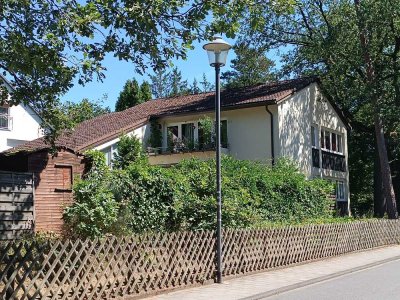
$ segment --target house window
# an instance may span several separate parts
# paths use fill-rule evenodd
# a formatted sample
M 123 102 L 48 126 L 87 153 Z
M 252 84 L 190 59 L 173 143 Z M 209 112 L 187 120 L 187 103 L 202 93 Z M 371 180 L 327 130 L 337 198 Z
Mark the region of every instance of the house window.
M 182 141 L 185 146 L 188 146 L 193 145 L 194 141 L 194 135 L 195 127 L 194 123 L 185 123 L 187 124 L 182 124 Z
M 313 125 L 312 127 L 311 125 L 311 134 L 312 146 L 313 148 L 317 148 L 318 146 L 318 136 L 317 131 L 318 133 L 317 127 Z
M 214 141 L 215 132 L 215 128 L 212 129 L 211 136 L 205 137 L 203 128 L 201 128 L 200 124 L 196 122 L 189 122 L 187 123 L 182 123 L 175 125 L 176 124 L 167 126 L 167 131 L 166 144 L 168 151 L 173 151 L 185 149 L 192 150 L 197 148 L 196 145 L 198 145 L 198 148 L 204 150 L 204 149 L 213 148 L 215 144 Z M 221 120 L 221 145 L 224 149 L 228 147 L 228 143 L 227 120 Z
M 9 108 L 7 107 L 0 107 L 0 129 L 9 129 L 10 127 L 9 121 L 10 119 L 9 112 Z
M 221 147 L 224 148 L 228 148 L 228 142 L 227 125 L 227 120 L 222 120 L 221 123 Z
M 337 180 L 339 181 L 336 181 L 336 200 L 339 201 L 345 201 L 345 195 L 344 191 L 345 187 L 344 188 L 344 183 L 345 182 Z
M 343 146 L 342 135 L 323 129 L 321 129 L 321 148 L 324 150 L 340 153 L 343 153 Z
M 179 127 L 177 126 L 171 126 L 167 127 L 167 147 L 171 150 L 172 150 L 179 139 Z
M 112 145 L 101 150 L 99 150 L 103 153 L 104 153 L 106 161 L 106 165 L 112 168 L 112 163 L 114 156 L 114 155 L 117 151 L 117 144 L 114 144 Z

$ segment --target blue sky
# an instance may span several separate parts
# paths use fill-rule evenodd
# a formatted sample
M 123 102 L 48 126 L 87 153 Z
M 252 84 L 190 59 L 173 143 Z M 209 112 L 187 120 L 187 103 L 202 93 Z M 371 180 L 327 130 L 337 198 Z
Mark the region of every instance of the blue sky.
M 120 61 L 109 54 L 105 59 L 104 64 L 107 70 L 105 73 L 106 78 L 101 82 L 93 81 L 83 86 L 76 83 L 69 92 L 62 97 L 62 101 L 70 101 L 77 102 L 85 98 L 92 100 L 100 99 L 105 94 L 109 95 L 104 104 L 114 110 L 116 100 L 125 82 L 129 79 L 135 78 L 140 82 L 146 80 L 150 82 L 148 74 L 142 75 L 135 73 L 134 66 L 131 62 Z M 214 69 L 208 63 L 207 55 L 202 46 L 207 41 L 200 43 L 198 42 L 194 43 L 194 50 L 190 50 L 186 60 L 176 60 L 172 62 L 182 73 L 183 79 L 187 79 L 190 84 L 195 77 L 199 82 L 202 78 L 204 72 L 210 82 L 214 82 Z M 234 57 L 234 53 L 232 49 L 229 53 L 227 64 L 221 71 L 225 71 L 229 69 L 230 62 Z M 234 44 L 234 40 L 226 39 L 229 43 Z
M 119 60 L 111 55 L 105 57 L 104 66 L 106 69 L 105 74 L 106 78 L 101 83 L 95 80 L 82 86 L 75 82 L 74 86 L 61 99 L 64 101 L 70 101 L 77 102 L 85 98 L 92 100 L 102 99 L 105 93 L 108 99 L 103 104 L 114 110 L 117 98 L 125 83 L 129 79 L 136 78 L 141 83 L 144 79 L 150 82 L 148 74 L 152 74 L 150 70 L 143 76 L 135 72 L 133 63 Z M 200 82 L 204 72 L 209 81 L 214 83 L 214 69 L 208 63 L 208 58 L 206 52 L 202 47 L 207 41 L 193 43 L 194 49 L 189 51 L 186 60 L 176 60 L 172 62 L 182 73 L 182 78 L 187 79 L 190 85 L 195 77 Z M 229 53 L 226 66 L 221 71 L 229 70 L 230 62 L 235 56 L 234 52 L 232 49 Z M 279 57 L 276 52 L 270 52 L 267 56 L 276 62 L 276 67 L 279 67 Z M 233 45 L 235 41 L 231 39 L 224 39 Z

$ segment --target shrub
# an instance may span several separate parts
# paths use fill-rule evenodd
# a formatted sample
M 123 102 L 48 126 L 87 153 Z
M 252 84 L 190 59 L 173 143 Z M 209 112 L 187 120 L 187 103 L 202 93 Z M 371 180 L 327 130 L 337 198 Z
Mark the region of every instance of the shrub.
M 129 165 L 140 160 L 147 159 L 143 151 L 142 145 L 140 141 L 136 136 L 132 135 L 131 136 L 123 135 L 117 144 L 117 152 L 114 154 L 113 165 L 116 168 L 125 168 Z
M 68 229 L 73 235 L 92 238 L 101 236 L 106 233 L 110 233 L 118 218 L 119 205 L 115 200 L 114 195 L 110 188 L 111 181 L 109 180 L 111 175 L 106 164 L 104 154 L 97 151 L 92 150 L 84 153 L 89 162 L 91 169 L 85 175 L 83 179 L 78 179 L 73 187 L 74 203 L 64 210 L 64 219 Z
M 139 160 L 123 169 L 104 172 L 95 163 L 93 173 L 89 172 L 88 177 L 74 185 L 75 204 L 66 210 L 66 215 L 76 227 L 79 233 L 91 236 L 96 236 L 106 233 L 118 233 L 156 231 L 214 229 L 216 222 L 215 177 L 215 160 L 201 161 L 192 158 L 169 168 L 150 166 L 147 161 Z M 242 228 L 257 227 L 276 222 L 281 223 L 298 223 L 305 222 L 309 219 L 318 219 L 332 217 L 330 193 L 333 187 L 323 180 L 307 180 L 305 176 L 299 172 L 295 165 L 286 160 L 281 160 L 273 167 L 250 161 L 237 160 L 227 156 L 222 156 L 222 196 L 223 204 L 222 215 L 224 227 Z

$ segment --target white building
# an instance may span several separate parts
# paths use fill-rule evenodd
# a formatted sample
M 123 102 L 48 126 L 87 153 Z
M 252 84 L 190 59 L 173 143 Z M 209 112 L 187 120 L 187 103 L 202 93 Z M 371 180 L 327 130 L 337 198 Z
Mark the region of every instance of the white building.
M 238 159 L 247 159 L 269 163 L 281 157 L 286 157 L 295 161 L 308 178 L 323 178 L 336 183 L 336 198 L 341 211 L 349 211 L 349 182 L 347 137 L 349 126 L 340 110 L 334 104 L 321 94 L 318 84 L 315 80 L 308 78 L 263 85 L 232 91 L 222 92 L 222 152 Z M 165 107 L 172 106 L 162 111 L 150 113 L 159 125 L 162 133 L 162 147 L 151 153 L 149 157 L 150 163 L 160 165 L 169 165 L 177 163 L 184 158 L 195 157 L 206 159 L 216 156 L 213 149 L 198 149 L 201 138 L 201 127 L 199 122 L 206 117 L 214 120 L 213 103 L 213 94 L 203 94 L 201 99 L 197 95 L 177 97 L 169 100 L 154 100 L 152 109 L 156 109 L 156 101 L 172 101 Z M 104 152 L 110 165 L 119 137 L 94 147 Z M 148 122 L 130 132 L 141 139 L 146 148 L 150 135 L 150 127 Z
M 349 126 L 342 113 L 334 103 L 321 94 L 318 83 L 314 78 L 301 78 L 292 80 L 276 82 L 238 89 L 223 91 L 221 95 L 222 109 L 222 141 L 223 153 L 239 159 L 255 160 L 269 164 L 281 157 L 287 157 L 296 162 L 303 173 L 309 178 L 319 177 L 335 182 L 337 187 L 336 193 L 337 207 L 344 213 L 349 211 L 349 184 L 347 139 Z M 214 93 L 202 93 L 202 94 L 182 96 L 165 99 L 152 100 L 120 112 L 106 114 L 79 124 L 73 132 L 60 136 L 56 143 L 62 150 L 74 153 L 78 162 L 85 150 L 96 149 L 105 153 L 108 163 L 112 165 L 112 158 L 121 134 L 134 134 L 140 139 L 146 149 L 150 149 L 149 160 L 151 164 L 166 165 L 174 164 L 185 158 L 195 157 L 207 159 L 215 156 L 215 149 L 204 146 L 205 133 L 200 123 L 207 118 L 212 127 L 215 106 Z M 49 148 L 41 138 L 6 152 L 15 154 L 22 151 L 31 153 Z M 155 149 L 149 142 L 156 130 L 160 133 L 159 148 Z M 80 171 L 71 167 L 74 174 Z
M 36 112 L 29 106 L 24 104 L 13 106 L 6 105 L 0 106 L 0 152 L 12 148 L 43 136 L 41 125 L 42 120 Z M 0 75 L 0 82 L 4 84 L 4 85 L 11 94 L 12 91 L 12 87 L 8 81 L 4 77 Z

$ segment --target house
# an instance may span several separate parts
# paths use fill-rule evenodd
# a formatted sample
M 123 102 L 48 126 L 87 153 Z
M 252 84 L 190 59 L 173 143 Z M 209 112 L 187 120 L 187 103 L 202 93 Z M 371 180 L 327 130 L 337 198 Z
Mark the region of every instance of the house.
M 0 152 L 17 146 L 29 141 L 36 139 L 43 136 L 43 132 L 41 128 L 42 119 L 34 109 L 28 105 L 21 103 L 21 104 L 13 106 L 6 105 L 0 106 Z M 6 78 L 0 74 L 0 82 L 5 86 L 9 93 L 12 93 L 13 88 Z
M 145 148 L 149 150 L 149 160 L 151 164 L 166 165 L 175 164 L 184 158 L 195 157 L 206 159 L 215 156 L 215 151 L 209 147 L 204 147 L 204 130 L 202 122 L 206 119 L 212 120 L 214 108 L 214 92 L 149 101 L 123 111 L 106 114 L 79 124 L 74 131 L 64 133 L 55 141 L 59 151 L 55 154 L 50 153 L 43 137 L 0 153 L 0 169 L 35 173 L 35 230 L 61 230 L 62 222 L 62 207 L 72 201 L 71 188 L 75 176 L 81 175 L 84 169 L 84 151 L 90 149 L 98 149 L 106 155 L 108 163 L 112 165 L 112 155 L 122 134 L 134 134 L 141 140 Z M 343 115 L 336 105 L 322 94 L 316 78 L 300 78 L 238 89 L 222 91 L 221 97 L 222 105 L 222 142 L 223 152 L 236 158 L 272 163 L 280 157 L 288 157 L 296 161 L 308 178 L 325 178 L 336 183 L 336 206 L 344 213 L 349 212 L 349 183 L 347 138 L 349 126 Z M 158 130 L 161 138 L 160 147 L 148 147 L 151 136 Z

